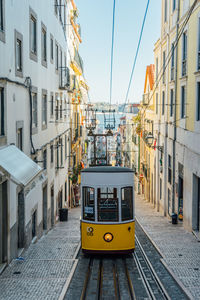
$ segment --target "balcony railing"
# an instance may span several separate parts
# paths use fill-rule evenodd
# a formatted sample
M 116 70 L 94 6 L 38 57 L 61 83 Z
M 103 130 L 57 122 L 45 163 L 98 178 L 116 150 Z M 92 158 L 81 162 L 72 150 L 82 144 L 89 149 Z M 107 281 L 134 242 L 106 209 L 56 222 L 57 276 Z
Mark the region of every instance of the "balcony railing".
M 182 62 L 182 76 L 185 76 L 186 74 L 186 62 L 188 61 L 184 60 Z

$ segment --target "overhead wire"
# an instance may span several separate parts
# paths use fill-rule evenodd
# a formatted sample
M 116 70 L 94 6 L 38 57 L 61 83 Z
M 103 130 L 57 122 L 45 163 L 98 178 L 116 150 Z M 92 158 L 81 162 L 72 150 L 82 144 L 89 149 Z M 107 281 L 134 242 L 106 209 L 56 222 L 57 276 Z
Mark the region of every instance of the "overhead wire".
M 113 3 L 113 14 L 112 29 L 112 35 L 111 50 L 111 62 L 110 77 L 110 104 L 111 106 L 112 98 L 112 87 L 113 71 L 113 59 L 114 45 L 114 41 L 115 25 L 115 12 L 116 0 L 114 0 Z
M 138 54 L 140 47 L 141 42 L 144 28 L 145 23 L 148 10 L 149 6 L 150 0 L 148 0 L 147 3 L 144 16 L 142 25 L 141 29 L 138 43 L 135 56 L 132 69 L 130 78 L 127 91 L 126 94 L 125 100 L 125 104 L 123 108 L 123 112 L 125 107 L 125 106 L 128 99 L 128 97 L 131 85 L 134 72 L 137 60 Z

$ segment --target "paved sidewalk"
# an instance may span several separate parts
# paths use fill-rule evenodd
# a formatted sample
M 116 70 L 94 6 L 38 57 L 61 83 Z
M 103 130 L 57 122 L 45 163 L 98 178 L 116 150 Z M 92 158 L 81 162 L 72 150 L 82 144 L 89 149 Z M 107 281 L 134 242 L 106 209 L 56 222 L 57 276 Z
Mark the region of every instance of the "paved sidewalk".
M 73 208 L 69 213 L 69 217 L 68 222 L 59 222 L 56 226 L 40 239 L 37 243 L 33 244 L 26 250 L 22 256 L 25 260 L 13 260 L 0 277 L 0 299 L 7 300 L 22 300 L 26 299 L 33 300 L 51 300 L 59 299 L 63 289 L 66 285 L 66 283 L 72 269 L 76 262 L 74 255 L 78 247 L 80 239 L 80 229 L 79 231 L 80 223 L 79 221 L 80 217 L 80 208 Z
M 176 278 L 178 278 L 194 298 L 195 299 L 200 299 L 200 244 L 196 238 L 192 233 L 186 231 L 180 221 L 177 225 L 171 224 L 171 222 L 168 218 L 163 216 L 153 208 L 152 204 L 143 200 L 141 196 L 136 195 L 136 211 L 135 211 L 137 219 L 149 236 L 154 242 L 160 251 L 167 265 L 174 274 Z

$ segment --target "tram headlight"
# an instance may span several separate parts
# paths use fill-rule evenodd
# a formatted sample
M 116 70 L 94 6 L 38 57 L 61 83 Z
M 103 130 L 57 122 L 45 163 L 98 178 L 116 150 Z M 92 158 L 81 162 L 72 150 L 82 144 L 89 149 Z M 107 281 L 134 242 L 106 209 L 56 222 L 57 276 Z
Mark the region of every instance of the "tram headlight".
M 105 233 L 103 238 L 105 238 L 103 239 L 107 242 L 111 242 L 113 239 L 113 235 L 110 233 Z

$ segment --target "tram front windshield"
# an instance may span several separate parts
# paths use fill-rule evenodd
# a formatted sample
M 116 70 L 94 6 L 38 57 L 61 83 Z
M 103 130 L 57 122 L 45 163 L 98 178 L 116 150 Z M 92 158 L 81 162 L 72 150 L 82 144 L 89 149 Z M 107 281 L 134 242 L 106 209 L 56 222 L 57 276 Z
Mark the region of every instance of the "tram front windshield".
M 118 210 L 118 203 L 117 192 L 117 188 L 112 188 L 105 187 L 101 188 L 98 188 L 97 191 L 97 195 L 98 215 L 98 221 L 103 222 L 115 222 L 119 221 Z

